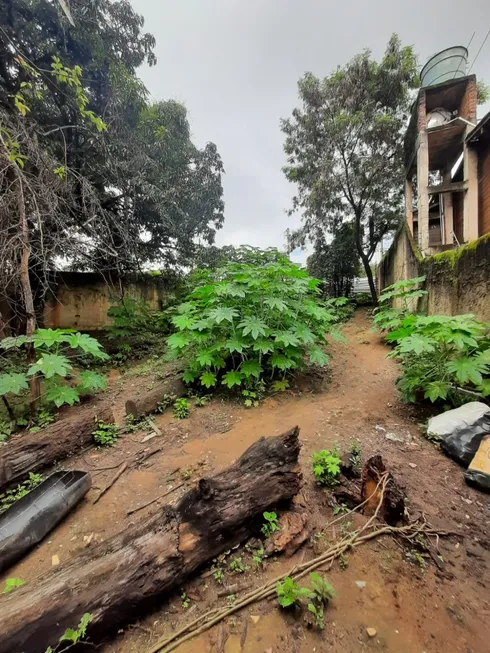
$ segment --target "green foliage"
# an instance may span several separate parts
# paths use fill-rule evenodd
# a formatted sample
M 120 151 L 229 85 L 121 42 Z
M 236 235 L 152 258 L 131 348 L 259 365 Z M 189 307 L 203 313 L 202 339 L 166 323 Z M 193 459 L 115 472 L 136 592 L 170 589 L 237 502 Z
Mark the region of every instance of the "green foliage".
M 4 396 L 9 394 L 22 395 L 28 390 L 29 379 L 34 375 L 38 375 L 44 383 L 46 401 L 58 407 L 64 404 L 72 405 L 79 401 L 81 395 L 100 389 L 106 389 L 106 381 L 103 376 L 92 371 L 82 371 L 76 375 L 70 358 L 80 352 L 94 359 L 105 360 L 109 357 L 103 351 L 98 341 L 89 335 L 65 329 L 37 329 L 31 337 L 24 336 L 4 338 L 0 343 L 0 349 L 8 355 L 21 351 L 25 343 L 33 343 L 37 361 L 29 367 L 25 356 L 21 361 L 16 360 L 15 365 L 23 371 L 16 369 L 0 374 L 0 395 Z M 78 383 L 74 386 L 66 384 L 65 379 L 70 376 Z
M 169 407 L 173 405 L 176 401 L 177 397 L 173 394 L 167 394 L 165 393 L 160 401 L 158 402 L 156 411 L 155 412 L 159 413 L 163 413 Z
M 184 398 L 180 398 L 175 401 L 173 410 L 174 416 L 178 419 L 184 419 L 188 417 L 190 413 L 190 404 L 188 400 Z
M 218 566 L 213 573 L 213 577 L 215 581 L 219 584 L 223 584 L 222 583 L 225 577 L 224 571 L 220 568 Z
M 267 538 L 280 529 L 278 522 L 277 514 L 274 512 L 267 512 L 267 511 L 262 514 L 266 522 L 262 526 L 261 531 L 266 538 Z
M 396 35 L 391 36 L 383 57 L 379 62 L 374 60 L 370 51 L 365 50 L 323 80 L 307 72 L 298 83 L 301 106 L 295 109 L 291 118 L 282 121 L 281 126 L 285 136 L 284 148 L 287 158 L 284 174 L 298 188 L 290 213 L 303 213 L 303 227 L 290 236 L 290 246 L 302 245 L 306 239 L 316 242 L 320 235 L 340 233 L 340 224 L 347 223 L 352 225 L 354 243 L 372 287 L 373 303 L 377 300 L 371 267 L 371 262 L 378 245 L 386 234 L 398 226 L 402 214 L 404 161 L 404 137 L 414 89 L 418 86 L 417 61 L 412 47 L 403 46 Z
M 190 599 L 186 593 L 187 592 L 183 591 L 180 597 L 181 598 L 182 606 L 183 609 L 187 609 L 189 607 L 190 603 Z
M 253 553 L 252 560 L 256 568 L 260 568 L 263 564 L 264 552 L 265 554 L 264 549 L 256 549 Z
M 248 388 L 259 380 L 270 378 L 279 373 L 282 377 L 304 365 L 305 356 L 316 364 L 325 365 L 328 359 L 321 348 L 325 334 L 336 319 L 334 311 L 326 309 L 317 299 L 319 283 L 286 259 L 259 267 L 242 264 L 229 264 L 215 271 L 207 270 L 196 273 L 196 287 L 177 309 L 172 321 L 177 330 L 168 340 L 170 355 L 186 360 L 186 369 L 183 378 L 186 383 L 196 382 L 207 388 L 223 385 L 230 389 L 242 387 Z
M 340 466 L 341 460 L 337 451 L 321 450 L 322 451 L 312 453 L 312 470 L 316 480 L 319 485 L 332 486 L 338 484 L 340 477 Z
M 90 613 L 86 613 L 82 616 L 77 629 L 67 628 L 64 634 L 60 637 L 58 645 L 53 649 L 50 645 L 45 653 L 54 653 L 66 642 L 70 644 L 62 649 L 69 648 L 82 641 L 86 634 L 88 626 L 92 619 L 92 615 Z
M 400 328 L 387 335 L 387 340 L 396 345 L 390 356 L 401 362 L 403 373 L 397 384 L 406 402 L 415 401 L 419 392 L 430 401 L 445 400 L 457 404 L 458 387 L 479 392 L 484 396 L 490 396 L 490 325 L 478 321 L 471 315 L 441 316 L 420 316 L 408 315 L 401 323 Z
M 124 297 L 112 304 L 107 313 L 112 320 L 112 325 L 108 327 L 109 338 L 115 338 L 128 337 L 142 330 L 149 330 L 153 319 L 152 313 L 149 309 L 147 303 L 141 299 L 135 299 L 131 297 Z
M 230 563 L 230 570 L 235 573 L 245 573 L 249 568 L 248 566 L 244 564 L 242 558 L 237 556 L 238 557 L 233 558 Z
M 359 442 L 353 442 L 350 447 L 349 456 L 349 460 L 352 465 L 353 470 L 356 474 L 360 475 L 362 470 L 362 451 L 361 446 Z
M 27 480 L 8 490 L 4 493 L 0 494 L 0 512 L 4 512 L 11 507 L 13 503 L 25 496 L 38 485 L 43 482 L 44 478 L 42 475 L 31 472 Z
M 352 290 L 354 279 L 359 269 L 360 259 L 356 246 L 353 227 L 351 223 L 344 223 L 338 228 L 332 241 L 328 244 L 323 236 L 316 239 L 313 254 L 307 258 L 307 269 L 310 274 L 324 282 L 323 289 L 326 296 L 336 298 L 349 296 Z
M 21 579 L 12 577 L 13 578 L 8 578 L 6 579 L 4 587 L 2 591 L 2 594 L 7 594 L 13 591 L 17 588 L 20 587 L 25 584 L 25 581 Z
M 305 599 L 308 600 L 313 598 L 314 594 L 309 588 L 301 587 L 290 577 L 286 577 L 284 580 L 277 583 L 276 590 L 279 605 L 284 608 L 289 608 Z
M 94 440 L 97 445 L 102 446 L 113 446 L 116 442 L 118 438 L 118 426 L 114 423 L 106 423 L 99 421 L 96 428 L 92 434 Z
M 384 289 L 379 298 L 379 302 L 380 306 L 375 310 L 375 314 L 373 320 L 376 327 L 383 331 L 391 331 L 398 330 L 403 322 L 411 313 L 419 298 L 427 294 L 427 291 L 420 289 L 419 286 L 425 281 L 425 277 L 414 278 L 397 282 Z M 402 306 L 398 308 L 391 308 L 390 304 L 394 299 Z

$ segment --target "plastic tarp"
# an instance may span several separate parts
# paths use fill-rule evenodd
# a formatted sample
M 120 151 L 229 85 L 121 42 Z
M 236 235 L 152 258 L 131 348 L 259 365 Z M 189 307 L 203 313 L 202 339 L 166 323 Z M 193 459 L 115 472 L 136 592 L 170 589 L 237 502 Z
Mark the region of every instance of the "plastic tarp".
M 477 451 L 484 436 L 490 433 L 490 407 L 482 402 L 470 402 L 458 408 L 448 411 L 430 419 L 428 423 L 427 433 L 432 436 L 438 436 L 441 440 L 441 449 L 454 460 L 467 467 L 471 462 Z
M 9 567 L 43 539 L 67 514 L 85 495 L 91 487 L 91 478 L 89 473 L 80 471 L 55 472 L 28 494 L 15 502 L 7 511 L 0 515 L 0 572 Z

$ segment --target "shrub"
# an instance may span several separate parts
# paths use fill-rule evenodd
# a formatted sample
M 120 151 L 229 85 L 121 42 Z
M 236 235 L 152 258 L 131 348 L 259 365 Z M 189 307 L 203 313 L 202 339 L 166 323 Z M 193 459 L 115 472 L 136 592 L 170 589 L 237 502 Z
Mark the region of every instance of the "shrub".
M 172 321 L 177 330 L 168 340 L 170 357 L 183 358 L 187 364 L 183 378 L 186 383 L 198 382 L 207 389 L 222 384 L 229 388 L 240 386 L 250 387 L 255 380 L 271 379 L 276 375 L 284 376 L 302 366 L 306 362 L 323 366 L 327 364 L 328 357 L 321 347 L 325 342 L 325 334 L 336 320 L 335 310 L 326 308 L 318 300 L 318 281 L 283 257 L 278 261 L 260 266 L 241 264 L 229 264 L 216 270 L 200 271 L 196 287 L 177 309 Z
M 190 405 L 189 401 L 184 398 L 180 398 L 175 401 L 173 410 L 174 416 L 178 419 L 184 419 L 188 417 L 190 413 Z
M 264 512 L 263 515 L 265 522 L 262 526 L 261 531 L 266 538 L 273 534 L 274 532 L 278 531 L 280 527 L 279 527 L 277 515 L 275 512 Z
M 5 397 L 10 394 L 19 395 L 27 394 L 29 379 L 36 374 L 42 380 L 45 400 L 58 407 L 64 404 L 72 405 L 79 400 L 81 395 L 98 389 L 105 389 L 106 383 L 105 377 L 88 369 L 76 374 L 70 359 L 81 351 L 95 359 L 105 359 L 109 358 L 102 350 L 98 341 L 91 336 L 70 330 L 56 329 L 39 329 L 31 336 L 8 337 L 0 342 L 0 349 L 9 352 L 17 351 L 27 343 L 34 343 L 37 362 L 29 366 L 25 357 L 10 371 L 0 375 L 0 396 Z M 65 383 L 65 379 L 70 376 L 75 378 L 77 384 L 73 386 Z
M 340 475 L 340 466 L 341 460 L 337 451 L 322 450 L 318 452 L 313 452 L 312 457 L 312 470 L 316 480 L 319 485 L 333 486 L 338 483 Z
M 284 608 L 290 607 L 298 603 L 303 599 L 312 599 L 314 595 L 312 591 L 305 587 L 300 587 L 291 577 L 286 577 L 283 582 L 278 582 L 276 589 L 279 605 Z
M 379 297 L 379 307 L 375 309 L 375 314 L 373 320 L 376 327 L 384 331 L 391 331 L 400 328 L 402 322 L 410 312 L 415 300 L 427 294 L 428 292 L 417 287 L 426 280 L 424 276 L 407 280 L 400 281 L 385 288 Z M 402 304 L 401 308 L 391 308 L 389 304 L 392 300 L 397 300 Z
M 118 438 L 118 426 L 114 423 L 110 423 L 98 422 L 96 430 L 92 433 L 94 441 L 101 446 L 110 446 L 114 445 Z
M 490 396 L 490 329 L 490 325 L 477 321 L 473 315 L 441 316 L 423 316 L 407 315 L 401 323 L 400 328 L 390 333 L 386 339 L 396 345 L 390 356 L 399 360 L 402 364 L 403 374 L 397 383 L 406 402 L 415 401 L 418 391 L 433 402 L 442 399 L 456 403 L 460 394 L 458 388 L 467 389 L 480 392 L 484 396 Z

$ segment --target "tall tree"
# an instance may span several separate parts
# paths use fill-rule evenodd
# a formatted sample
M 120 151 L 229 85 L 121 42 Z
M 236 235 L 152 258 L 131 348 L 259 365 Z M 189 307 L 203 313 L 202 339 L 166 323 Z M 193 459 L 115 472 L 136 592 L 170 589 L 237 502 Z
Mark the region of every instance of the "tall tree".
M 303 224 L 300 230 L 292 234 L 292 243 L 297 244 L 308 238 L 314 241 L 326 231 L 335 234 L 342 222 L 349 221 L 353 224 L 355 244 L 368 279 L 373 301 L 377 303 L 377 294 L 370 264 L 380 240 L 396 227 L 402 216 L 403 170 L 403 139 L 409 111 L 411 92 L 418 85 L 417 62 L 412 47 L 402 47 L 398 36 L 392 35 L 381 63 L 376 62 L 367 50 L 355 57 L 341 69 L 321 80 L 308 72 L 298 83 L 302 107 L 294 110 L 291 118 L 280 122 L 285 136 L 285 151 L 287 155 L 286 177 L 297 185 L 297 194 L 294 198 L 291 212 L 302 210 Z
M 360 258 L 354 240 L 354 231 L 351 223 L 343 223 L 338 229 L 331 243 L 327 243 L 322 237 L 315 242 L 313 254 L 307 258 L 307 271 L 313 276 L 324 281 L 324 288 L 327 295 L 331 297 L 349 296 L 352 290 L 354 278 L 358 273 L 360 265 Z

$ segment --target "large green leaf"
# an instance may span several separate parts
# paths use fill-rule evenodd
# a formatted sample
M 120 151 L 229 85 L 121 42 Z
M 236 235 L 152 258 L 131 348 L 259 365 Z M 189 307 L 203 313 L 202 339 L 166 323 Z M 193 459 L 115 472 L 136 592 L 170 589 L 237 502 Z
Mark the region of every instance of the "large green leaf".
M 282 343 L 285 347 L 290 346 L 295 346 L 299 344 L 299 340 L 296 333 L 293 331 L 276 331 L 274 335 L 276 343 Z
M 217 381 L 217 378 L 215 374 L 209 371 L 204 371 L 200 378 L 200 382 L 204 387 L 209 388 L 215 386 Z
M 84 390 L 94 391 L 97 390 L 106 390 L 107 386 L 107 381 L 105 377 L 101 374 L 89 370 L 85 370 L 80 373 L 78 377 L 78 381 L 80 382 L 79 387 Z
M 297 363 L 293 360 L 282 354 L 275 353 L 271 357 L 270 362 L 273 367 L 277 367 L 278 369 L 285 370 L 297 367 Z
M 100 343 L 94 338 L 86 334 L 76 332 L 66 338 L 70 347 L 74 349 L 79 348 L 86 353 L 91 355 L 95 358 L 101 359 L 102 360 L 110 358 L 101 348 Z
M 420 354 L 424 352 L 433 352 L 435 348 L 434 344 L 429 338 L 419 335 L 415 334 L 405 338 L 404 338 L 398 346 L 398 351 L 401 353 L 411 353 Z
M 320 366 L 324 366 L 328 364 L 329 360 L 329 356 L 319 347 L 316 347 L 309 350 L 309 359 L 311 363 L 316 364 Z
M 73 404 L 79 401 L 79 393 L 77 389 L 66 385 L 53 385 L 46 393 L 46 399 L 51 402 L 52 402 L 58 407 L 64 404 L 75 405 Z
M 255 341 L 260 335 L 265 336 L 267 332 L 267 325 L 264 321 L 259 318 L 250 316 L 245 318 L 240 322 L 238 326 L 244 330 L 242 332 L 244 336 L 250 334 Z
M 482 383 L 476 388 L 481 392 L 484 397 L 486 397 L 490 395 L 490 379 L 486 378 L 488 379 L 483 379 Z
M 232 387 L 241 385 L 242 381 L 242 376 L 240 372 L 234 371 L 229 371 L 223 376 L 222 383 L 224 385 L 231 389 Z
M 181 329 L 185 329 L 187 328 L 192 329 L 195 323 L 195 319 L 187 313 L 183 313 L 185 314 L 181 314 L 173 316 L 171 321 L 177 328 Z
M 231 353 L 235 352 L 242 353 L 244 350 L 245 345 L 246 347 L 246 342 L 242 340 L 237 337 L 232 337 L 231 339 L 227 340 L 223 346 L 225 349 Z
M 167 343 L 170 348 L 175 349 L 179 349 L 183 348 L 188 345 L 190 341 L 188 335 L 178 332 L 173 334 L 168 338 Z
M 287 310 L 288 306 L 286 302 L 282 299 L 275 297 L 271 297 L 264 300 L 264 304 L 265 304 L 271 308 L 280 312 Z
M 475 357 L 461 357 L 453 361 L 448 362 L 446 367 L 448 371 L 454 373 L 460 384 L 464 384 L 469 381 L 477 385 L 482 384 L 482 373 L 485 373 L 487 369 L 487 364 Z
M 19 394 L 23 390 L 27 390 L 28 386 L 27 375 L 20 373 L 5 373 L 0 375 L 0 395 L 4 395 L 8 393 Z
M 37 329 L 33 335 L 33 340 L 35 348 L 39 348 L 44 347 L 49 348 L 56 344 L 67 342 L 69 334 L 74 332 L 70 330 L 54 329 L 49 328 L 47 329 Z
M 232 323 L 234 318 L 238 316 L 238 312 L 236 309 L 228 307 L 217 307 L 219 308 L 209 310 L 209 318 L 213 320 L 215 323 L 219 324 L 225 320 Z
M 316 339 L 315 336 L 309 328 L 306 325 L 300 324 L 294 327 L 294 331 L 299 341 L 303 344 L 310 344 L 314 343 Z
M 201 367 L 204 367 L 212 365 L 214 361 L 213 357 L 213 353 L 212 351 L 202 350 L 204 351 L 199 351 L 196 356 L 197 361 Z
M 14 348 L 18 348 L 27 342 L 32 342 L 34 338 L 25 336 L 19 336 L 15 337 L 7 337 L 1 340 L 0 341 L 0 348 L 7 350 Z
M 248 360 L 242 363 L 240 367 L 240 372 L 247 378 L 254 375 L 258 380 L 263 370 L 261 365 L 258 360 L 252 360 Z
M 51 378 L 56 375 L 64 377 L 66 376 L 71 367 L 70 361 L 64 356 L 56 354 L 43 354 L 38 360 L 37 362 L 30 367 L 27 373 L 29 376 L 37 373 L 41 373 L 47 378 Z
M 199 375 L 197 371 L 191 370 L 187 370 L 183 373 L 182 378 L 185 384 L 186 383 L 192 383 L 198 376 Z
M 262 354 L 266 354 L 275 350 L 275 346 L 272 340 L 262 339 L 257 339 L 253 344 L 253 350 L 261 352 Z
M 450 384 L 442 381 L 435 381 L 428 384 L 425 389 L 424 397 L 429 399 L 433 402 L 439 399 L 446 399 L 448 392 L 450 389 Z

